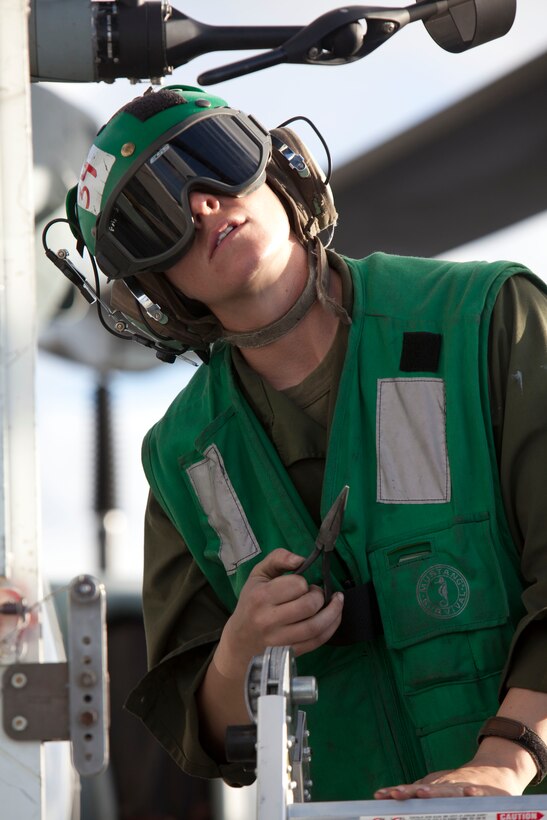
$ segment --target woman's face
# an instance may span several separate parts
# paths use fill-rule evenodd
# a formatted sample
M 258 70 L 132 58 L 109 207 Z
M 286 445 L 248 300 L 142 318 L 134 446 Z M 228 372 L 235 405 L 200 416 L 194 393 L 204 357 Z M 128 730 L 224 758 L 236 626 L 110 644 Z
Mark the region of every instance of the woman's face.
M 219 318 L 244 298 L 264 292 L 274 284 L 289 264 L 293 255 L 303 250 L 292 231 L 283 205 L 269 186 L 265 183 L 253 192 L 241 198 L 193 191 L 189 198 L 195 226 L 195 237 L 190 249 L 178 262 L 165 272 L 168 280 L 187 296 L 205 303 Z

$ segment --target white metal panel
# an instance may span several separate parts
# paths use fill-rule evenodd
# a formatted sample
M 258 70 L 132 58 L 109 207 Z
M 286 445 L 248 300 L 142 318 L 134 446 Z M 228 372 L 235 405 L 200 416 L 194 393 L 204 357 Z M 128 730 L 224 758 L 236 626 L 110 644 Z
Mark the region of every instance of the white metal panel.
M 29 602 L 33 603 L 42 597 L 37 550 L 37 511 L 34 394 L 34 243 L 33 239 L 34 219 L 32 200 L 32 163 L 30 133 L 30 96 L 28 76 L 27 3 L 23 0 L 3 0 L 0 33 L 0 403 L 0 462 L 2 474 L 0 505 L 0 585 L 17 587 Z M 43 756 L 39 742 L 19 743 L 8 738 L 0 728 L 0 805 L 5 816 L 26 820 L 43 817 L 44 808 Z M 40 640 L 37 624 L 25 631 L 26 659 L 40 661 Z M 15 658 L 11 649 L 0 654 L 0 664 L 11 663 Z
M 287 806 L 287 820 L 314 820 L 542 820 L 547 809 L 547 795 L 530 796 L 411 799 L 402 801 L 388 800 L 353 801 L 325 803 L 295 804 Z

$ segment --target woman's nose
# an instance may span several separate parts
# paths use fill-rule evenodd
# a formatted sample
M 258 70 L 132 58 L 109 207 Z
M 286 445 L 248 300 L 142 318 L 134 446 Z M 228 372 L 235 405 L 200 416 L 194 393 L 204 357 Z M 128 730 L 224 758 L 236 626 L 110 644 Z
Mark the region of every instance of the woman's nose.
M 220 203 L 218 197 L 214 194 L 195 190 L 189 193 L 189 201 L 190 207 L 195 223 L 199 225 L 202 217 L 216 213 L 220 208 Z

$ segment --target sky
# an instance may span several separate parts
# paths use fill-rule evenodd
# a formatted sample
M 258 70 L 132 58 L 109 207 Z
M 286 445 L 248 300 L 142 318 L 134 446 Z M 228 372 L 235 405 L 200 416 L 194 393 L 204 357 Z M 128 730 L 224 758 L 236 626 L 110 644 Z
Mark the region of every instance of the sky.
M 547 46 L 547 13 L 544 0 L 518 0 L 517 19 L 506 37 L 460 55 L 449 54 L 436 45 L 419 22 L 407 27 L 369 57 L 344 67 L 279 66 L 211 88 L 234 106 L 253 113 L 269 128 L 298 113 L 313 118 L 330 145 L 335 165 L 340 165 L 438 111 L 546 50 Z M 39 354 L 37 372 L 38 435 L 41 484 L 43 567 L 50 580 L 62 581 L 82 572 L 97 573 L 96 524 L 92 510 L 95 441 L 93 403 L 97 377 L 92 369 L 43 352 Z M 193 373 L 192 366 L 179 362 L 135 373 L 119 371 L 111 375 L 110 386 L 113 399 L 115 443 L 115 473 L 120 513 L 113 517 L 109 575 L 117 584 L 139 586 L 142 566 L 142 518 L 147 490 L 140 466 L 140 444 L 142 437 Z M 270 4 L 211 0 L 207 3 L 177 0 L 176 7 L 191 17 L 213 25 L 303 25 L 336 5 L 322 0 Z M 443 255 L 456 259 L 485 258 L 512 258 L 524 262 L 547 280 L 547 214 L 541 214 L 509 229 Z M 49 90 L 78 105 L 101 124 L 121 105 L 147 87 L 120 80 L 112 84 L 46 84 Z M 247 56 L 241 53 L 212 53 L 176 70 L 168 82 L 194 84 L 201 71 Z M 383 6 L 400 5 L 384 1 Z

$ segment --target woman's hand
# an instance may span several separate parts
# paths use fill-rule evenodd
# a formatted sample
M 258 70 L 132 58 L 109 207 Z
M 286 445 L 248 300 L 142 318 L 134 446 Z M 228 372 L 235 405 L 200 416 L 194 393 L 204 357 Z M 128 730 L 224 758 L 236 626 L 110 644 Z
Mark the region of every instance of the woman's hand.
M 251 572 L 242 590 L 235 610 L 226 623 L 214 660 L 219 672 L 228 677 L 233 677 L 236 670 L 245 671 L 248 663 L 253 656 L 262 652 L 268 646 L 292 646 L 296 656 L 313 650 L 327 641 L 337 629 L 341 619 L 343 604 L 343 594 L 335 593 L 328 605 L 324 606 L 324 595 L 319 587 L 308 584 L 304 577 L 292 573 L 304 562 L 302 557 L 280 548 L 267 555 Z
M 508 739 L 495 736 L 487 736 L 482 740 L 473 759 L 455 770 L 440 771 L 430 774 L 414 783 L 384 787 L 375 792 L 374 799 L 395 799 L 474 796 L 521 795 L 524 790 L 537 775 L 537 767 L 535 761 L 526 749 Z M 500 707 L 497 715 L 522 722 L 540 736 L 545 742 L 547 738 L 547 693 L 514 687 L 509 690 Z
M 252 656 L 262 653 L 269 646 L 292 646 L 297 655 L 310 651 L 326 642 L 336 630 L 341 620 L 343 595 L 337 592 L 326 607 L 321 588 L 308 584 L 302 576 L 292 574 L 303 562 L 303 558 L 284 549 L 276 549 L 253 568 L 241 592 L 236 608 L 224 627 L 219 643 L 197 694 L 197 701 L 200 719 L 200 733 L 203 743 L 216 760 L 224 760 L 224 738 L 227 725 L 248 723 L 249 719 L 244 698 L 244 680 Z
M 507 795 L 514 795 L 521 794 L 523 789 L 515 775 L 514 771 L 496 766 L 483 766 L 468 764 L 457 769 L 431 773 L 425 777 L 411 784 L 402 784 L 377 790 L 374 795 L 374 799 L 388 799 L 403 800 L 411 798 L 464 797 Z

